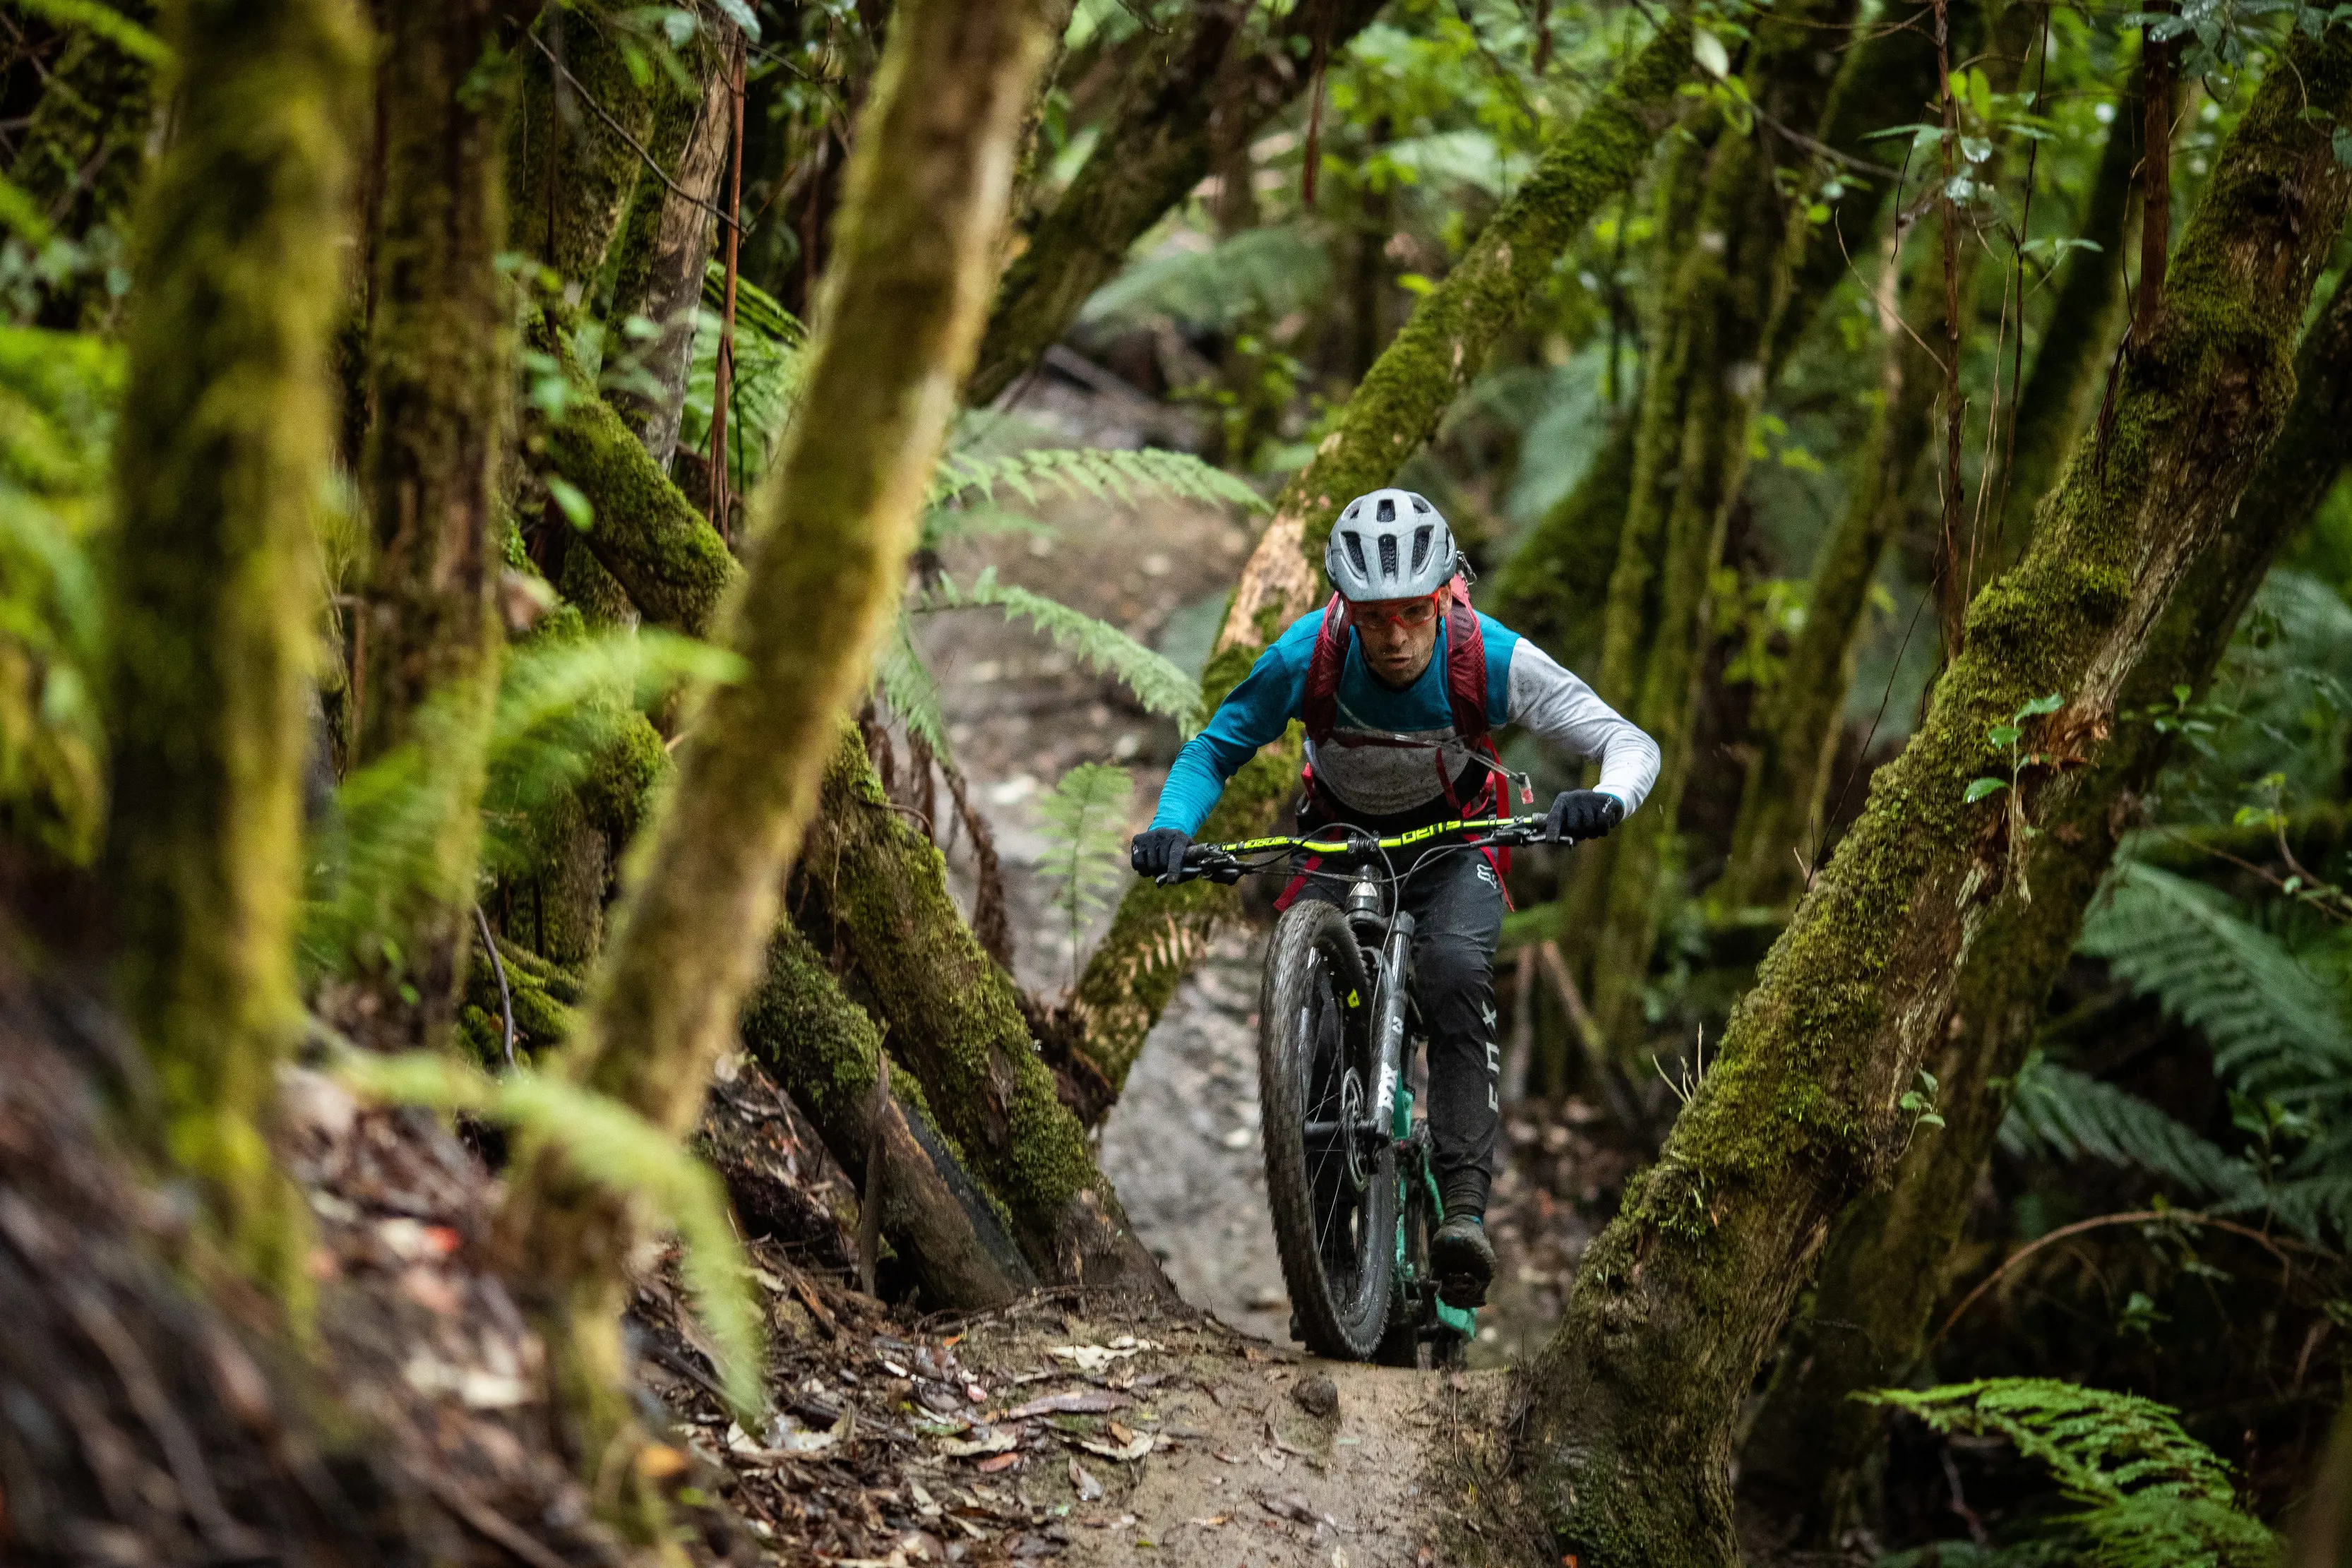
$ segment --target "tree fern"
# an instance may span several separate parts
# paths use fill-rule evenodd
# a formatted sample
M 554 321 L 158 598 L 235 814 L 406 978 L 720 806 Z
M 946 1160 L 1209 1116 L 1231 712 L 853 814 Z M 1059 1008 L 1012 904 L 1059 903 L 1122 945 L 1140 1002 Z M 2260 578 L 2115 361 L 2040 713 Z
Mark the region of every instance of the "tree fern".
M 718 1354 L 719 1380 L 739 1420 L 752 1429 L 765 1405 L 762 1322 L 719 1180 L 707 1166 L 617 1101 L 554 1077 L 520 1070 L 496 1080 L 445 1056 L 420 1052 L 386 1058 L 352 1051 L 340 1056 L 335 1073 L 348 1085 L 376 1099 L 486 1115 L 559 1149 L 587 1178 L 643 1202 L 682 1238 L 684 1274 Z
M 804 364 L 805 331 L 801 322 L 766 293 L 738 277 L 733 365 L 730 380 L 730 465 L 746 490 L 763 475 L 772 447 L 796 407 Z M 680 425 L 680 446 L 686 450 L 708 453 L 723 311 L 723 267 L 714 261 L 706 275 L 702 308 L 698 313 Z
M 1051 904 L 1068 918 L 1071 980 L 1075 986 L 1080 942 L 1086 922 L 1108 905 L 1108 894 L 1124 881 L 1126 814 L 1133 791 L 1133 779 L 1123 768 L 1087 762 L 1072 768 L 1040 805 L 1047 847 L 1038 867 L 1052 887 Z
M 2086 1074 L 2036 1060 L 2019 1074 L 1999 1136 L 2002 1147 L 2015 1156 L 2037 1155 L 2063 1160 L 2095 1158 L 2111 1165 L 2145 1169 L 2178 1184 L 2199 1199 L 2261 1200 L 2261 1183 L 2253 1169 L 2143 1099 Z
M 1268 504 L 1244 481 L 1188 454 L 1161 448 L 1128 449 L 1039 447 L 987 458 L 966 452 L 947 455 L 937 468 L 927 501 L 934 508 L 975 497 L 994 503 L 1000 486 L 1033 507 L 1048 493 L 1131 507 L 1151 497 L 1264 510 Z
M 1911 1391 L 1881 1389 L 1856 1397 L 1917 1416 L 1939 1432 L 2000 1437 L 2049 1472 L 2078 1511 L 2053 1521 L 2070 1553 L 2042 1560 L 2090 1563 L 2104 1568 L 2267 1568 L 2280 1560 L 2280 1543 L 2264 1526 L 2238 1509 L 2227 1464 L 2183 1431 L 2173 1410 L 2149 1400 L 2048 1379 L 2004 1378 Z
M 1174 718 L 1188 735 L 1198 726 L 1199 685 L 1165 658 L 1111 625 L 1033 591 L 997 581 L 993 568 L 984 570 L 970 587 L 961 589 L 946 578 L 917 606 L 925 611 L 973 607 L 999 608 L 1008 618 L 1024 618 L 1087 665 L 1125 684 L 1150 712 Z
M 1087 299 L 1079 318 L 1088 323 L 1174 321 L 1223 330 L 1251 318 L 1272 319 L 1308 307 L 1328 295 L 1331 267 L 1326 249 L 1293 226 L 1275 225 L 1246 230 L 1205 249 L 1171 246 L 1127 267 Z
M 2158 1000 L 2167 1014 L 2200 1030 L 2212 1045 L 2217 1072 L 2253 1091 L 2285 1092 L 2352 1075 L 2352 1039 L 2336 998 L 2277 939 L 2238 915 L 2227 898 L 2191 881 L 2147 865 L 2124 862 L 2086 919 L 2079 942 L 2079 950 L 2102 959 L 2137 991 Z

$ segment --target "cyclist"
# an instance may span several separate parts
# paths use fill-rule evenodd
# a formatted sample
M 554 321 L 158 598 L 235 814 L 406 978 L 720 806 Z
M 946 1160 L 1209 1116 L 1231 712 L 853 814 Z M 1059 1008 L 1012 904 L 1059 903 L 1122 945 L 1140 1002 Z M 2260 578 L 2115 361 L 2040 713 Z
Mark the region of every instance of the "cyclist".
M 1658 746 L 1534 643 L 1471 609 L 1457 546 L 1442 515 L 1420 494 L 1386 487 L 1357 498 L 1340 513 L 1326 550 L 1326 570 L 1336 591 L 1326 606 L 1292 622 L 1176 758 L 1149 829 L 1132 841 L 1131 865 L 1147 877 L 1173 872 L 1234 772 L 1297 718 L 1307 730 L 1301 830 L 1347 823 L 1386 836 L 1440 821 L 1508 812 L 1509 783 L 1486 732 L 1510 722 L 1602 765 L 1597 789 L 1563 791 L 1549 805 L 1547 841 L 1602 836 L 1642 803 L 1659 769 Z M 1496 1261 L 1482 1223 L 1493 1174 L 1499 1104 L 1492 962 L 1506 907 L 1499 857 L 1454 850 L 1407 875 L 1412 852 L 1395 858 L 1402 906 L 1414 914 L 1416 990 L 1429 1037 L 1429 1122 L 1445 1219 L 1430 1247 L 1442 1299 L 1460 1308 L 1482 1305 Z M 1309 860 L 1282 898 L 1344 899 L 1345 881 L 1313 877 Z

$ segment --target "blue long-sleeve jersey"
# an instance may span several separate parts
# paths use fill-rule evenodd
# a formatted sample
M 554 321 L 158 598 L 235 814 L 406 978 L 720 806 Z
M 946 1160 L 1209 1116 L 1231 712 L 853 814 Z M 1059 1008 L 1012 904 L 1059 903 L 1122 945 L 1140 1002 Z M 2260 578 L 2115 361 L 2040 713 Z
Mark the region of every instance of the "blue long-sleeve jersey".
M 1344 807 L 1367 818 L 1392 818 L 1429 808 L 1444 797 L 1444 781 L 1459 779 L 1472 765 L 1472 751 L 1454 728 L 1446 679 L 1446 629 L 1443 622 L 1431 664 L 1408 689 L 1391 688 L 1371 672 L 1353 634 L 1336 692 L 1337 720 L 1328 746 L 1307 745 L 1317 783 Z M 1482 613 L 1488 723 L 1495 730 L 1513 723 L 1602 765 L 1598 787 L 1618 797 L 1630 815 L 1654 783 L 1659 763 L 1657 744 L 1534 643 Z M 1204 729 L 1179 751 L 1150 825 L 1195 834 L 1234 771 L 1300 716 L 1307 675 L 1322 622 L 1319 608 L 1292 623 L 1226 697 Z M 1346 744 L 1352 736 L 1410 740 L 1411 746 Z

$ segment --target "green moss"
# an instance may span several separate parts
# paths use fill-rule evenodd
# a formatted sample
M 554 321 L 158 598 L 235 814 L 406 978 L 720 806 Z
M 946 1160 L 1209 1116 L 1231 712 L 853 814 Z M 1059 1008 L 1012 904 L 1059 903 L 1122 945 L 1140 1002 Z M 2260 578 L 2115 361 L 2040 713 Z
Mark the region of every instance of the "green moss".
M 131 207 L 144 172 L 156 119 L 156 68 L 93 32 L 77 29 L 52 68 L 7 171 L 8 178 L 50 219 L 58 236 L 81 249 L 79 264 L 44 285 L 37 318 L 42 325 L 92 331 L 107 325 L 129 280 L 126 256 Z M 131 22 L 152 28 L 157 14 L 150 0 L 129 0 L 116 7 Z
M 643 142 L 652 127 L 653 100 L 633 75 L 616 37 L 618 7 L 603 0 L 574 0 L 548 9 L 537 26 L 570 78 L 561 78 L 545 53 L 525 47 L 523 99 L 508 140 L 511 202 L 508 244 L 553 267 L 579 302 L 599 273 L 639 173 L 641 161 L 629 141 Z
M 305 690 L 319 607 L 310 564 L 312 507 L 328 478 L 334 401 L 328 351 L 341 296 L 341 253 L 362 48 L 359 17 L 344 0 L 191 0 L 176 9 L 178 138 L 147 192 L 137 225 L 141 291 L 129 334 L 129 375 L 117 440 L 117 534 L 110 611 L 114 785 L 103 885 L 114 895 L 124 1010 L 158 1071 L 166 1148 L 203 1181 L 214 1217 L 242 1260 L 289 1292 L 302 1289 L 303 1208 L 276 1173 L 254 1120 L 274 1091 L 274 1066 L 300 1027 L 290 955 L 299 870 L 299 784 L 306 755 Z

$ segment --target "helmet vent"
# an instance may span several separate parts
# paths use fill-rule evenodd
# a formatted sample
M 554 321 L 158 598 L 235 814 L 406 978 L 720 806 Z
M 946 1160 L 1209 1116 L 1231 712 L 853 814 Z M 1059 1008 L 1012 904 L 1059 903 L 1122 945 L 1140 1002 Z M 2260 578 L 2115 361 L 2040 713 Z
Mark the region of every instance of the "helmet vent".
M 1377 522 L 1392 522 L 1396 520 L 1395 504 L 1392 498 L 1383 497 L 1377 502 L 1376 517 Z
M 1369 570 L 1360 534 L 1351 528 L 1341 536 L 1357 573 L 1360 576 L 1369 577 Z
M 1415 528 L 1411 560 L 1411 570 L 1417 575 L 1428 559 L 1433 530 L 1433 525 L 1423 524 Z
M 1394 579 L 1398 574 L 1398 552 L 1396 538 L 1392 535 L 1382 535 L 1378 539 L 1381 566 L 1381 576 Z M 1388 507 L 1391 504 L 1383 501 L 1383 508 Z
M 1360 509 L 1360 501 L 1351 504 L 1341 515 L 1341 521 L 1351 521 L 1356 517 Z
M 1415 512 L 1423 514 L 1430 514 L 1433 509 L 1429 502 L 1418 493 L 1411 493 L 1411 498 Z

